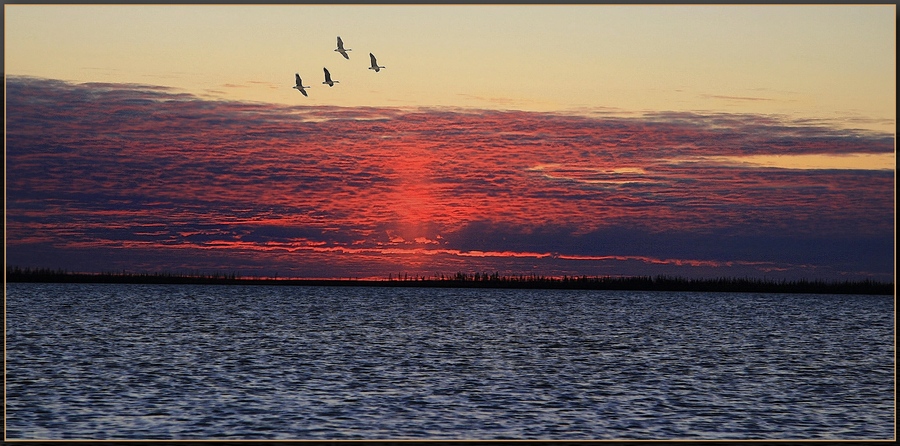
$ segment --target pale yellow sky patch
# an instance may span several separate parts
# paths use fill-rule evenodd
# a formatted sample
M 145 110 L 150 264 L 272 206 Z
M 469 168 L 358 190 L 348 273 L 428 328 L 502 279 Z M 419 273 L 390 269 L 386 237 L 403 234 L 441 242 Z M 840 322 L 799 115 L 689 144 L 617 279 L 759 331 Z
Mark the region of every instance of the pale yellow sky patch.
M 752 168 L 772 168 L 814 170 L 842 169 L 851 170 L 896 170 L 896 153 L 853 153 L 851 154 L 810 154 L 776 155 L 719 156 L 708 156 L 668 161 L 677 163 L 684 162 L 695 162 L 719 164 Z
M 222 99 L 309 105 L 463 107 L 553 111 L 606 108 L 633 111 L 704 111 L 787 115 L 795 118 L 828 119 L 842 126 L 894 133 L 896 100 L 896 5 L 742 5 L 336 5 L 5 5 L 5 73 L 83 82 L 143 83 L 175 87 L 198 95 L 213 92 Z M 312 87 L 308 99 L 292 89 L 294 72 Z M 333 51 L 338 34 L 352 50 L 348 61 Z M 386 68 L 378 73 L 367 70 L 371 51 Z M 332 89 L 323 84 L 323 66 L 341 83 Z

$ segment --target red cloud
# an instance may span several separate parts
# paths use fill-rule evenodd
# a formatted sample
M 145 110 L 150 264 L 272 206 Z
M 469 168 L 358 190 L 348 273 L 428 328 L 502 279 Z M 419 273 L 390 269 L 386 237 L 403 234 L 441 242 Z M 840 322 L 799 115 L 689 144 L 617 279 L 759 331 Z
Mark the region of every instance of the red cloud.
M 767 116 L 666 113 L 629 118 L 572 116 L 512 111 L 297 107 L 210 101 L 154 87 L 103 84 L 71 85 L 31 78 L 9 78 L 7 88 L 7 239 L 9 262 L 41 262 L 26 250 L 77 259 L 96 249 L 118 253 L 96 269 L 122 270 L 131 254 L 151 258 L 159 271 L 188 265 L 194 253 L 215 251 L 221 269 L 291 270 L 296 275 L 317 276 L 386 275 L 403 267 L 427 274 L 483 269 L 584 275 L 607 274 L 617 264 L 621 274 L 684 270 L 725 275 L 786 270 L 786 274 L 807 274 L 815 264 L 819 275 L 849 271 L 891 275 L 893 254 L 889 246 L 845 256 L 845 246 L 876 246 L 893 240 L 893 172 L 756 169 L 688 162 L 696 157 L 780 153 L 891 153 L 893 137 L 798 125 Z M 783 245 L 784 237 L 815 241 L 802 250 Z M 627 227 L 625 239 L 601 235 Z M 473 228 L 486 221 L 493 230 L 480 233 Z M 727 244 L 729 253 L 712 249 Z

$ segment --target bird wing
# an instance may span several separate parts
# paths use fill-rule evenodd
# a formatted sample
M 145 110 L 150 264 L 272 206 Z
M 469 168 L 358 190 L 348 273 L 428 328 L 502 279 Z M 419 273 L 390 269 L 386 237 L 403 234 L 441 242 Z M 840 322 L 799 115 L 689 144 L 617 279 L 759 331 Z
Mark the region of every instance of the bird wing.
M 300 78 L 299 74 L 295 74 L 295 77 L 296 85 L 301 86 L 302 84 L 301 78 Z
M 323 68 L 326 81 L 330 81 L 330 74 L 327 68 Z
M 371 53 L 370 52 L 370 56 L 372 67 L 377 66 L 376 60 L 375 56 Z
M 342 40 L 338 35 L 337 39 L 337 43 L 338 49 L 343 49 L 343 44 Z
M 306 91 L 302 89 L 300 89 L 300 91 L 304 96 L 308 97 L 308 95 Z

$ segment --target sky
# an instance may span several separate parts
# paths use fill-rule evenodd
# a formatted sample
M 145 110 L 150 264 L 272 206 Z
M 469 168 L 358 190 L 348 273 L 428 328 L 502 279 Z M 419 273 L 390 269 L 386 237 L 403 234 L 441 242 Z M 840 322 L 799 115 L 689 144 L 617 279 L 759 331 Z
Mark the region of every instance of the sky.
M 832 280 L 893 279 L 895 211 L 896 6 L 429 5 L 107 6 L 5 5 L 6 264 L 90 272 L 219 272 L 268 277 L 367 278 L 483 272 L 517 275 L 740 277 Z M 295 72 L 310 86 L 307 98 L 293 88 Z M 348 60 L 333 51 L 338 35 L 350 50 Z M 341 83 L 323 86 L 323 66 Z M 370 52 L 377 56 L 381 72 L 368 71 Z

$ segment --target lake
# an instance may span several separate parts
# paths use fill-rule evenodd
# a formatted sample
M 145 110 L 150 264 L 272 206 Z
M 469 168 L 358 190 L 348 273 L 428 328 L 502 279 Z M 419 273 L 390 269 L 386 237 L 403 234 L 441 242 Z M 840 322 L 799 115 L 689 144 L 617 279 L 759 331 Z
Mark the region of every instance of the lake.
M 400 439 L 469 440 L 516 439 L 570 440 L 653 439 L 894 439 L 894 296 L 491 289 L 9 283 L 6 289 L 6 439 L 220 439 L 377 440 Z

